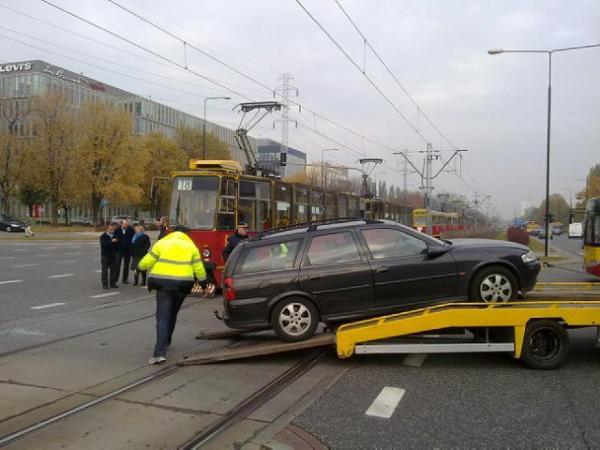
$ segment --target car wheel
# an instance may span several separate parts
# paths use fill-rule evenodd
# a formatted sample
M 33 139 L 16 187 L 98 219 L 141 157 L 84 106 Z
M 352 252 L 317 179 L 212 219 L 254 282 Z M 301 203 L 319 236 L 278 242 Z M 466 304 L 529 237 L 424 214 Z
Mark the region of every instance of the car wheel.
M 11 232 L 12 230 L 10 226 L 7 226 L 5 229 L 6 232 Z
M 475 275 L 471 283 L 469 291 L 469 298 L 473 301 L 481 301 L 489 303 L 501 302 L 505 302 L 516 299 L 518 294 L 518 284 L 513 274 L 507 268 L 496 266 L 492 266 L 483 269 Z
M 529 367 L 535 369 L 547 370 L 557 368 L 564 362 L 568 355 L 570 347 L 570 341 L 568 333 L 564 327 L 554 320 L 536 320 L 528 324 L 526 329 L 521 356 L 523 363 Z
M 319 320 L 318 313 L 313 303 L 309 300 L 297 297 L 283 299 L 273 308 L 271 316 L 272 327 L 279 338 L 287 342 L 293 342 L 305 340 L 313 336 L 318 325 Z

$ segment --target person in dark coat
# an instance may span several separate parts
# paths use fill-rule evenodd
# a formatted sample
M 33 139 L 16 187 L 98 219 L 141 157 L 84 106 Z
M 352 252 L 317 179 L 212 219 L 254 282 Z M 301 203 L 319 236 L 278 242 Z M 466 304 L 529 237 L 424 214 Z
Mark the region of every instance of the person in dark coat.
M 117 260 L 119 249 L 119 238 L 115 231 L 117 224 L 115 223 L 111 223 L 106 227 L 106 231 L 100 236 L 101 258 L 101 281 L 104 289 L 108 289 L 110 281 L 110 287 L 114 288 L 118 287 L 116 283 L 119 275 Z
M 138 265 L 141 260 L 149 250 L 151 246 L 151 242 L 149 236 L 145 232 L 143 225 L 137 225 L 135 228 L 135 233 L 132 239 L 131 247 L 130 251 L 131 255 L 131 270 L 134 271 L 134 277 L 133 284 L 134 286 L 138 285 L 140 274 L 142 279 L 141 286 L 146 286 L 147 272 L 139 269 Z
M 159 230 L 158 240 L 162 239 L 167 233 L 168 231 L 168 225 L 167 218 L 166 216 L 162 216 L 157 223 Z
M 117 278 L 122 264 L 123 269 L 122 276 L 122 284 L 129 284 L 128 280 L 130 265 L 131 253 L 130 255 L 132 237 L 135 233 L 133 229 L 129 226 L 129 222 L 126 218 L 121 221 L 121 227 L 114 232 L 119 236 L 118 268 L 117 273 Z
M 224 249 L 222 254 L 224 261 L 228 261 L 227 260 L 234 249 L 241 241 L 248 239 L 248 225 L 244 222 L 240 222 L 234 234 L 228 237 L 226 246 Z

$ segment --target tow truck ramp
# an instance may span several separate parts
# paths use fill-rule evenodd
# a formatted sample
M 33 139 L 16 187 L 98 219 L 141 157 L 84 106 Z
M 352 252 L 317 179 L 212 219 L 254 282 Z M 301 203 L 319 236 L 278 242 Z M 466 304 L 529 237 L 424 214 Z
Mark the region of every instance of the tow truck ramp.
M 333 333 L 323 333 L 305 341 L 288 343 L 275 340 L 189 355 L 178 363 L 184 365 L 201 364 L 260 356 L 318 347 L 335 345 L 338 357 L 344 359 L 356 354 L 456 353 L 477 352 L 508 352 L 531 368 L 540 369 L 552 369 L 561 365 L 568 355 L 570 344 L 567 328 L 578 327 L 600 327 L 600 300 L 546 301 L 539 300 L 502 303 L 449 303 L 343 324 Z M 433 334 L 440 330 L 464 330 L 461 337 Z M 600 342 L 597 334 L 596 343 Z

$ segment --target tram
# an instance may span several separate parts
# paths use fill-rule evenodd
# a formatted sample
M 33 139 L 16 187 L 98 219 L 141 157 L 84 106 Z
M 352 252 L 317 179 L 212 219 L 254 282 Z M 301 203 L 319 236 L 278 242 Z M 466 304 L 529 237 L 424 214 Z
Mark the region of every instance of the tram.
M 391 220 L 411 226 L 412 218 L 412 208 L 379 199 L 363 198 L 357 195 L 345 193 L 257 176 L 244 174 L 241 166 L 237 161 L 223 160 L 190 160 L 189 170 L 173 173 L 171 200 L 169 212 L 169 223 L 183 225 L 190 229 L 190 236 L 198 246 L 206 263 L 211 265 L 216 283 L 220 286 L 221 275 L 224 264 L 222 253 L 228 238 L 235 230 L 238 223 L 247 222 L 251 234 L 275 228 L 306 222 L 345 217 L 359 217 Z
M 585 213 L 583 245 L 583 251 L 584 267 L 587 273 L 600 277 L 600 197 L 596 197 L 588 200 L 586 204 Z
M 413 209 L 413 228 L 417 230 L 436 237 L 440 237 L 442 233 L 446 233 L 460 231 L 466 231 L 465 223 L 460 214 L 453 212 L 446 212 L 424 209 Z

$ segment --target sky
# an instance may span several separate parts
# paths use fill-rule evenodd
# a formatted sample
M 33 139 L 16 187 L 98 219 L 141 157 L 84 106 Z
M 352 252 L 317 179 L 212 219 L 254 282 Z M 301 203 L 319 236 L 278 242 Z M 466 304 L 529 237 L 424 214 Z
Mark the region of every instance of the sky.
M 0 63 L 39 59 L 200 116 L 205 97 L 232 96 L 231 100 L 209 100 L 207 119 L 235 129 L 241 118 L 233 108 L 239 102 L 274 99 L 271 90 L 281 86 L 280 76 L 285 73 L 292 75 L 291 99 L 303 107 L 290 106 L 289 145 L 307 153 L 310 161 L 320 161 L 323 148 L 339 148 L 325 153 L 325 161 L 357 168 L 360 157 L 383 158 L 384 162 L 373 171 L 375 179 L 402 187 L 402 161 L 394 152 L 408 151 L 417 169 L 422 167 L 422 153 L 429 141 L 442 157 L 433 163 L 434 174 L 455 149 L 465 149 L 462 160 L 454 159 L 434 181 L 434 194 L 449 192 L 486 200 L 506 219 L 519 212 L 521 201 L 539 204 L 545 193 L 546 132 L 548 61 L 546 54 L 514 54 L 488 55 L 487 49 L 550 49 L 600 43 L 600 3 L 596 0 L 481 1 L 453 0 L 337 0 L 400 82 L 399 87 L 365 43 L 334 0 L 303 0 L 299 1 L 357 64 L 356 68 L 295 0 L 170 0 L 113 0 L 222 61 L 253 79 L 248 79 L 188 46 L 147 24 L 107 0 L 47 0 L 152 51 L 154 55 L 79 20 L 39 0 L 0 0 Z M 591 165 L 600 163 L 600 48 L 553 54 L 552 80 L 551 191 L 569 197 L 569 189 L 574 193 L 584 187 L 584 178 Z M 249 134 L 279 140 L 282 135 L 280 114 L 265 117 Z M 187 63 L 188 68 L 231 89 L 226 90 L 180 67 Z M 420 184 L 419 174 L 409 173 L 408 187 L 416 190 Z M 367 76 L 389 100 L 389 104 L 370 83 Z

